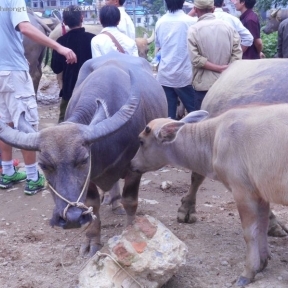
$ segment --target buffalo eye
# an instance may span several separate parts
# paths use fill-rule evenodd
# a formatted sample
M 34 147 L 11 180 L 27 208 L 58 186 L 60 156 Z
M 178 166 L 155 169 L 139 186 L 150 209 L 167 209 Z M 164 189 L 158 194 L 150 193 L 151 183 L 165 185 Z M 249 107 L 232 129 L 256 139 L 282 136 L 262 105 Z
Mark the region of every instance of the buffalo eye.
M 78 164 L 82 166 L 83 165 L 87 165 L 89 158 L 88 157 L 84 159 Z
M 38 162 L 38 164 L 41 168 L 43 171 L 52 171 L 53 169 L 53 167 L 45 164 L 43 163 Z
M 148 133 L 146 134 L 150 133 L 151 129 L 149 126 L 146 126 L 145 129 L 145 133 Z

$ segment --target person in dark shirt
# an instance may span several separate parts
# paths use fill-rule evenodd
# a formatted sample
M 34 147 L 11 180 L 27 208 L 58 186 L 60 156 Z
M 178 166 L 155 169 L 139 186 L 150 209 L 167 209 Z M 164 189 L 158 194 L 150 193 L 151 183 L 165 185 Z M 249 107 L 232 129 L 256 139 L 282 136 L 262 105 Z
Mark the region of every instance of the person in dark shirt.
M 63 122 L 66 109 L 69 101 L 71 97 L 78 77 L 79 71 L 84 62 L 92 58 L 91 45 L 91 40 L 95 35 L 91 33 L 85 32 L 85 28 L 82 27 L 83 18 L 82 13 L 80 7 L 73 5 L 66 7 L 63 13 L 63 20 L 64 24 L 68 26 L 71 30 L 64 35 L 58 38 L 57 42 L 67 47 L 72 49 L 75 53 L 78 59 L 77 63 L 67 65 L 65 57 L 59 54 L 57 51 L 53 50 L 51 62 L 51 67 L 54 73 L 58 74 L 63 72 L 63 86 L 60 92 L 60 97 L 62 97 L 60 108 L 59 123 Z
M 279 26 L 278 33 L 277 51 L 279 59 L 280 58 L 288 58 L 288 19 L 286 19 L 282 21 Z
M 256 4 L 256 0 L 234 0 L 233 2 L 235 5 L 236 10 L 241 12 L 241 14 L 240 19 L 242 23 L 250 32 L 254 38 L 254 42 L 253 43 L 243 54 L 243 59 L 257 59 L 264 58 L 265 56 L 262 52 L 263 44 L 262 46 L 262 41 L 260 37 L 260 25 L 258 17 L 254 11 L 252 10 L 255 4 Z

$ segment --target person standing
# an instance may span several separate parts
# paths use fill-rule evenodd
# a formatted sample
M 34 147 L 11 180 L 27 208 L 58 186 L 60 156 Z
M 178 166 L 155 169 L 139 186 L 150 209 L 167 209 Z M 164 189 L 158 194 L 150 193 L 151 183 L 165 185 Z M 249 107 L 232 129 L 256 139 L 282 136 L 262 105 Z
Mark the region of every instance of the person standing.
M 230 24 L 238 33 L 240 37 L 241 41 L 241 46 L 243 53 L 253 44 L 253 37 L 249 30 L 245 28 L 241 21 L 236 17 L 224 11 L 222 8 L 224 1 L 225 0 L 214 0 L 214 5 L 215 7 L 214 14 L 217 19 L 220 19 Z
M 278 57 L 281 58 L 288 58 L 288 19 L 284 19 L 280 24 L 278 30 L 278 36 L 277 49 Z
M 60 107 L 60 113 L 58 123 L 63 122 L 67 106 L 71 97 L 78 77 L 79 71 L 82 65 L 88 60 L 92 58 L 91 45 L 91 40 L 95 35 L 89 32 L 85 32 L 85 28 L 82 27 L 83 20 L 83 16 L 80 7 L 73 5 L 69 5 L 63 12 L 63 21 L 70 29 L 66 34 L 58 38 L 57 41 L 60 44 L 73 50 L 76 55 L 78 60 L 77 63 L 71 64 L 67 64 L 64 56 L 60 54 L 54 49 L 52 53 L 51 63 L 51 67 L 54 73 L 58 74 L 63 72 L 63 79 L 62 77 L 63 84 L 62 88 L 60 92 L 60 97 L 62 97 Z
M 111 5 L 106 5 L 101 8 L 99 14 L 101 23 L 103 27 L 102 31 L 92 39 L 91 43 L 92 55 L 93 58 L 102 56 L 112 51 L 119 51 L 119 52 L 138 57 L 138 51 L 137 47 L 136 42 L 126 35 L 120 32 L 117 26 L 120 20 L 120 13 L 119 9 L 115 6 Z
M 187 42 L 187 34 L 188 28 L 196 22 L 196 19 L 185 14 L 182 8 L 183 8 L 184 0 L 165 0 L 168 9 L 167 13 L 158 20 L 155 27 L 155 32 L 156 36 L 155 41 L 155 45 L 156 49 L 161 50 L 161 57 L 156 78 L 162 86 L 166 95 L 168 106 L 168 116 L 173 119 L 176 119 L 176 115 L 178 99 L 179 97 L 188 113 L 195 110 L 194 101 L 194 91 L 192 85 L 192 68 L 188 53 Z
M 252 35 L 254 39 L 253 44 L 249 47 L 247 49 L 243 54 L 243 59 L 257 59 L 264 58 L 265 56 L 262 52 L 263 46 L 262 41 L 260 37 L 260 25 L 258 17 L 254 11 L 253 10 L 254 5 L 256 4 L 256 0 L 234 0 L 234 2 L 236 10 L 241 12 L 240 20 L 244 26 L 245 27 L 249 30 Z
M 194 9 L 198 19 L 197 23 L 191 26 L 188 31 L 188 48 L 191 61 L 193 68 L 193 81 L 192 83 L 195 90 L 196 108 L 198 110 L 200 109 L 203 99 L 209 89 L 219 77 L 221 74 L 233 61 L 241 59 L 242 55 L 242 50 L 240 44 L 240 37 L 236 30 L 230 26 L 227 22 L 217 19 L 213 13 L 214 11 L 214 0 L 194 0 Z
M 115 6 L 119 9 L 120 13 L 120 20 L 118 25 L 117 26 L 118 29 L 123 33 L 133 40 L 135 40 L 135 27 L 133 22 L 130 16 L 126 13 L 124 5 L 125 1 L 126 0 L 105 0 L 105 4 L 107 5 L 111 5 Z
M 22 42 L 22 34 L 35 41 L 56 50 L 66 58 L 67 63 L 73 63 L 77 61 L 77 58 L 73 51 L 61 45 L 55 41 L 49 38 L 41 32 L 30 23 L 26 10 L 26 5 L 24 0 L 1 0 L 1 6 L 2 8 L 0 20 L 0 33 L 1 37 L 0 48 L 0 119 L 15 129 L 21 128 L 20 117 L 24 114 L 25 119 L 34 129 L 37 128 L 39 121 L 35 93 L 32 80 L 29 74 L 29 64 L 24 55 L 24 48 Z M 22 172 L 16 171 L 13 165 L 12 154 L 12 147 L 4 142 L 0 141 L 0 145 L 2 160 L 2 174 L 0 180 L 0 188 L 5 189 L 9 188 L 15 184 L 26 180 L 24 193 L 28 195 L 33 195 L 45 187 L 45 178 L 38 171 L 35 151 L 22 151 L 25 164 L 26 173 Z

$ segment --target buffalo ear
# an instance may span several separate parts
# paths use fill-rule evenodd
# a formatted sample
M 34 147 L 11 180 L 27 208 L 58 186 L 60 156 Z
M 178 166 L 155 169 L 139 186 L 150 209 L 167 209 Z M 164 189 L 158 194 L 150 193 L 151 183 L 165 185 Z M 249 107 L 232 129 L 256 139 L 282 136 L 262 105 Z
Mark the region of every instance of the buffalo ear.
M 179 121 L 172 121 L 174 122 L 170 122 L 162 126 L 159 130 L 156 136 L 157 140 L 161 143 L 168 143 L 173 142 L 176 138 L 177 134 L 181 129 L 183 127 L 184 123 Z
M 199 122 L 205 119 L 209 116 L 209 113 L 207 111 L 203 110 L 198 110 L 196 111 L 190 112 L 190 113 L 186 115 L 183 119 L 180 120 L 180 122 L 187 123 L 194 123 Z

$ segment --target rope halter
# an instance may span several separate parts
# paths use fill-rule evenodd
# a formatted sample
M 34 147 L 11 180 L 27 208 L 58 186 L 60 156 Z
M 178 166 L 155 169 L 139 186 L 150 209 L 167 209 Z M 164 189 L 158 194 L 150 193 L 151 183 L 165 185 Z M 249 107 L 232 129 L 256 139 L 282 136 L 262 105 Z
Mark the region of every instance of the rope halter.
M 66 215 L 68 210 L 70 206 L 76 207 L 82 209 L 86 209 L 86 211 L 84 211 L 83 210 L 82 215 L 85 215 L 90 214 L 93 220 L 97 219 L 96 215 L 93 212 L 93 206 L 87 207 L 84 203 L 80 202 L 81 197 L 82 197 L 84 192 L 86 189 L 90 179 L 91 169 L 91 152 L 90 154 L 89 169 L 84 185 L 80 194 L 76 202 L 72 202 L 68 200 L 65 198 L 54 189 L 48 181 L 48 184 L 50 189 L 61 199 L 68 203 L 66 207 L 63 211 L 63 219 L 67 220 L 67 216 Z

